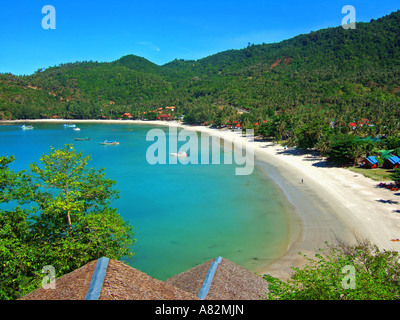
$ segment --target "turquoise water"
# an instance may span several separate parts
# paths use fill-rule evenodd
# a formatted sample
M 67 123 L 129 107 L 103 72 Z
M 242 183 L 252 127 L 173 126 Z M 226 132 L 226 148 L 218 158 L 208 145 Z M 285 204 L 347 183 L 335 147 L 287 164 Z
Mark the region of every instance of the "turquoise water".
M 79 124 L 80 131 L 65 128 L 60 124 L 34 124 L 34 130 L 22 131 L 19 125 L 8 125 L 0 126 L 0 155 L 13 155 L 17 158 L 12 168 L 18 170 L 26 169 L 29 163 L 38 162 L 41 155 L 50 152 L 50 146 L 61 148 L 66 144 L 73 144 L 76 150 L 91 156 L 92 160 L 89 165 L 96 168 L 106 168 L 107 177 L 117 181 L 116 189 L 120 190 L 120 198 L 112 203 L 124 219 L 130 221 L 134 228 L 137 241 L 133 248 L 135 257 L 123 261 L 152 276 L 162 280 L 202 263 L 209 259 L 222 256 L 250 270 L 255 271 L 277 257 L 285 249 L 288 236 L 287 213 L 286 201 L 283 195 L 261 167 L 256 166 L 253 173 L 248 176 L 235 176 L 235 165 L 223 164 L 196 165 L 190 164 L 150 165 L 146 159 L 146 150 L 155 142 L 146 140 L 146 133 L 155 126 L 126 124 Z M 107 139 L 120 141 L 120 145 L 112 146 L 105 146 L 98 143 Z M 91 137 L 91 141 L 75 141 L 73 137 Z M 157 127 L 162 129 L 168 134 L 168 127 Z M 177 148 L 185 143 L 180 141 Z

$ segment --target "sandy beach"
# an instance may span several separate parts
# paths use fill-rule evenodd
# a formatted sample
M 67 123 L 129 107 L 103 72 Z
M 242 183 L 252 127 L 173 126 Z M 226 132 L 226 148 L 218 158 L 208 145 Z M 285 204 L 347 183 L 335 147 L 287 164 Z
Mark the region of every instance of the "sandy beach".
M 332 243 L 337 239 L 353 243 L 357 239 L 366 239 L 383 249 L 400 251 L 400 243 L 390 240 L 400 238 L 400 212 L 396 212 L 400 207 L 400 196 L 389 190 L 377 187 L 378 182 L 346 169 L 326 166 L 324 159 L 310 154 L 297 154 L 294 149 L 285 150 L 281 146 L 265 141 L 248 141 L 239 131 L 223 130 L 202 126 L 190 126 L 171 121 L 108 120 L 72 120 L 73 123 L 93 122 L 159 125 L 167 126 L 172 125 L 209 134 L 231 142 L 240 143 L 253 143 L 256 159 L 256 163 L 264 168 L 268 174 L 282 190 L 295 209 L 296 214 L 290 218 L 293 227 L 286 252 L 279 258 L 256 272 L 260 274 L 267 273 L 285 280 L 291 273 L 291 267 L 303 265 L 304 259 L 297 253 L 301 252 L 312 258 L 317 249 L 325 247 L 325 241 Z M 12 121 L 16 123 L 53 122 L 67 123 L 71 120 L 54 120 L 24 120 Z
M 268 273 L 282 279 L 289 277 L 292 272 L 291 267 L 301 266 L 305 261 L 299 252 L 313 258 L 318 249 L 326 247 L 326 241 L 332 244 L 337 240 L 354 243 L 358 240 L 368 240 L 382 249 L 399 251 L 400 243 L 390 240 L 400 238 L 400 213 L 395 211 L 400 209 L 399 198 L 395 193 L 389 190 L 377 187 L 378 182 L 344 168 L 328 167 L 324 158 L 307 154 L 299 154 L 293 149 L 286 150 L 282 147 L 271 142 L 255 141 L 249 142 L 242 135 L 240 131 L 222 130 L 199 126 L 182 126 L 186 129 L 200 131 L 234 142 L 245 143 L 253 143 L 256 157 L 258 164 L 266 170 L 268 174 L 283 191 L 295 208 L 296 216 L 290 218 L 293 222 L 294 227 L 289 240 L 287 252 L 281 257 L 257 272 L 261 274 Z M 300 224 L 300 230 L 295 227 Z

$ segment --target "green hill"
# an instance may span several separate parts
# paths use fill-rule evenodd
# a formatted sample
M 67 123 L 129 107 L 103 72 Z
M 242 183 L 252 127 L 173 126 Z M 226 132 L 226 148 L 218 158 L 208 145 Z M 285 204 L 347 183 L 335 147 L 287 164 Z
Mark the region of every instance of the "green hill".
M 400 11 L 366 23 L 357 23 L 357 29 L 329 28 L 305 34 L 278 43 L 250 45 L 245 49 L 224 51 L 198 60 L 174 60 L 161 67 L 141 57 L 129 55 L 109 63 L 101 63 L 90 61 L 70 63 L 48 68 L 29 76 L 0 75 L 0 118 L 48 118 L 54 115 L 66 118 L 81 118 L 118 117 L 127 111 L 137 117 L 158 107 L 176 106 L 179 113 L 186 114 L 186 121 L 195 122 L 213 121 L 220 124 L 236 118 L 246 125 L 268 119 L 280 124 L 280 137 L 296 139 L 297 131 L 313 121 L 328 126 L 332 121 L 344 128 L 349 123 L 366 119 L 377 125 L 372 134 L 389 133 L 398 129 L 400 94 Z M 237 108 L 246 109 L 250 112 L 239 117 L 233 110 Z

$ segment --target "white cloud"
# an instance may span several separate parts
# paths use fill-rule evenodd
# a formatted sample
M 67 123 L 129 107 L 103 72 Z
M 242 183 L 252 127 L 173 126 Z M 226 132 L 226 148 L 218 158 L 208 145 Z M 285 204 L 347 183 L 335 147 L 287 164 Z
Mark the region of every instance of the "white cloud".
M 136 44 L 141 45 L 142 45 L 146 46 L 155 51 L 159 52 L 162 50 L 159 47 L 154 44 L 150 42 L 136 42 Z

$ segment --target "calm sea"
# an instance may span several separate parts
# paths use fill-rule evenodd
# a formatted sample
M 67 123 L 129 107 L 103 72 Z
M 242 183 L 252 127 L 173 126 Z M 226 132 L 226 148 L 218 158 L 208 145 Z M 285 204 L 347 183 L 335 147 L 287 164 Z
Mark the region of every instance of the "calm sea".
M 38 162 L 41 155 L 50 152 L 50 147 L 61 148 L 66 144 L 73 144 L 76 150 L 91 156 L 90 166 L 97 168 L 105 168 L 107 177 L 117 181 L 116 189 L 120 190 L 120 198 L 113 203 L 122 217 L 133 225 L 137 241 L 133 248 L 136 256 L 122 261 L 160 280 L 165 279 L 218 256 L 222 256 L 254 272 L 280 255 L 287 245 L 288 235 L 287 213 L 289 209 L 282 193 L 267 175 L 262 167 L 256 166 L 252 174 L 248 176 L 235 176 L 235 165 L 225 164 L 194 165 L 190 164 L 150 165 L 146 159 L 146 151 L 153 142 L 145 140 L 147 132 L 156 126 L 124 124 L 79 124 L 80 131 L 75 131 L 58 124 L 33 124 L 34 130 L 21 130 L 20 125 L 0 125 L 0 155 L 14 155 L 17 159 L 11 167 L 16 170 L 27 169 L 29 163 Z M 107 139 L 120 141 L 120 145 L 112 146 L 104 146 L 99 143 Z M 75 137 L 90 137 L 91 141 L 74 141 Z M 168 127 L 160 127 L 165 131 L 168 135 Z

